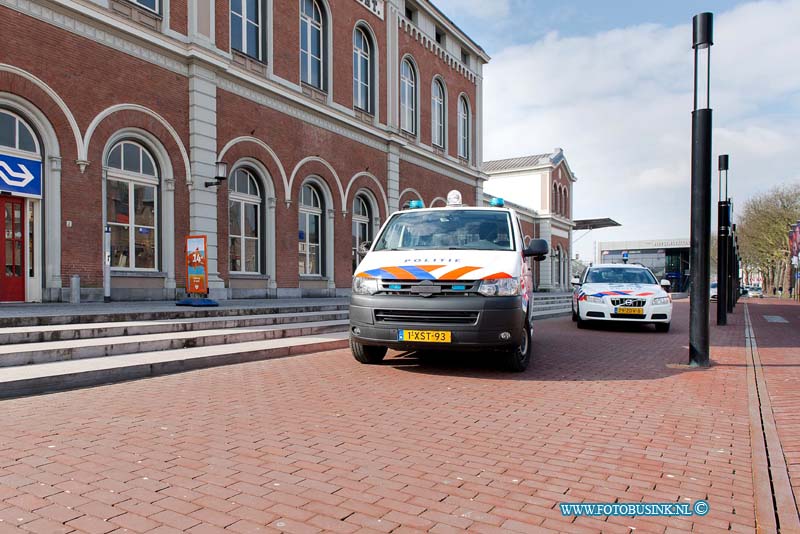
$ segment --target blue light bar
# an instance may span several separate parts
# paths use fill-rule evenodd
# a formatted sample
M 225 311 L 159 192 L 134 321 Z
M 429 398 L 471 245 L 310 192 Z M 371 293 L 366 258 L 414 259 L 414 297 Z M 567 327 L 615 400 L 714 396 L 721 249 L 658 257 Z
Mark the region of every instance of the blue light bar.
M 424 208 L 424 204 L 422 200 L 413 200 L 409 202 L 409 209 L 415 209 Z
M 492 198 L 490 201 L 490 206 L 495 207 L 504 207 L 505 203 L 503 198 Z

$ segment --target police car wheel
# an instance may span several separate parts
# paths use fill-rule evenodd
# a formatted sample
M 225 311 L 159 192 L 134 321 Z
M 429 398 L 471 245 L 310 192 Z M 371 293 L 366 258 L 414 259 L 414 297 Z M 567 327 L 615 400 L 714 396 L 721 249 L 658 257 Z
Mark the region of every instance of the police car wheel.
M 352 354 L 355 359 L 361 363 L 366 364 L 379 364 L 384 358 L 387 351 L 387 347 L 363 345 L 350 337 L 349 343 Z
M 526 319 L 521 341 L 518 345 L 506 353 L 506 365 L 507 369 L 513 372 L 521 372 L 526 370 L 530 362 L 532 349 L 531 346 L 531 330 L 529 322 Z
M 575 309 L 573 307 L 572 312 L 572 320 L 573 322 L 577 322 L 579 319 L 578 314 L 577 314 Z

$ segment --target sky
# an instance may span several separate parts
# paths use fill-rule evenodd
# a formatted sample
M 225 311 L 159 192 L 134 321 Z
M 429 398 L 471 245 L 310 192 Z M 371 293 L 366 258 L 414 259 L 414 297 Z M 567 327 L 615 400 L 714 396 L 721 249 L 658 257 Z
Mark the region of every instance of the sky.
M 493 58 L 484 68 L 484 160 L 550 152 L 560 146 L 578 180 L 573 187 L 573 218 L 612 217 L 621 227 L 574 233 L 574 251 L 583 259 L 594 258 L 594 242 L 689 237 L 692 86 L 693 82 L 692 15 L 706 11 L 714 12 L 714 44 L 711 50 L 711 107 L 713 111 L 712 200 L 717 202 L 717 155 L 730 154 L 728 191 L 736 209 L 749 198 L 782 183 L 800 182 L 800 166 L 793 160 L 800 150 L 800 0 L 690 2 L 683 0 L 665 2 L 565 0 L 546 2 L 535 0 L 433 0 L 436 5 Z

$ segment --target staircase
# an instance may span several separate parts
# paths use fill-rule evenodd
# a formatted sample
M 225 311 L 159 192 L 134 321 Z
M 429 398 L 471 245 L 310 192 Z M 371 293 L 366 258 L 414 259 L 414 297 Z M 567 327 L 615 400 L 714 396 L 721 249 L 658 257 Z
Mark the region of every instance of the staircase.
M 563 316 L 571 314 L 572 293 L 535 293 L 533 299 L 533 310 L 532 312 L 534 320 L 540 320 Z
M 42 393 L 216 366 L 347 347 L 348 313 L 347 299 L 328 299 L 330 303 L 305 304 L 300 300 L 280 306 L 233 308 L 178 308 L 161 304 L 148 311 L 123 309 L 110 313 L 80 313 L 41 316 L 23 315 L 0 317 L 0 398 Z

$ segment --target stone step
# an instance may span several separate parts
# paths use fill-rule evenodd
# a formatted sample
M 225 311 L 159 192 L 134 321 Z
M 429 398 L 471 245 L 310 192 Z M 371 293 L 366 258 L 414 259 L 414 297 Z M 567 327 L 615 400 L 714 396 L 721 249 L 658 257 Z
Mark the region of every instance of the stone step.
M 23 396 L 124 381 L 199 369 L 344 348 L 348 346 L 348 332 L 335 332 L 333 333 L 200 347 L 122 355 L 112 357 L 94 358 L 14 367 L 0 368 L 0 398 Z
M 263 326 L 274 324 L 287 324 L 317 320 L 343 320 L 348 318 L 349 314 L 347 310 L 333 310 L 255 315 L 246 315 L 215 317 L 199 317 L 180 319 L 126 321 L 112 322 L 87 322 L 70 325 L 44 325 L 0 328 L 0 347 L 4 345 L 48 342 L 149 334 L 186 332 L 210 329 L 220 329 Z
M 348 319 L 287 324 L 283 324 L 249 327 L 211 329 L 196 331 L 133 335 L 102 338 L 82 339 L 6 345 L 0 348 L 0 367 L 7 367 L 49 363 L 61 361 L 103 357 L 146 352 L 165 351 L 187 348 L 204 347 L 249 342 L 261 342 L 279 338 L 305 336 L 335 332 L 347 331 L 349 323 Z
M 23 306 L 0 306 L 0 328 L 52 325 L 70 325 L 78 323 L 100 323 L 186 319 L 208 317 L 233 317 L 243 315 L 269 315 L 273 314 L 347 310 L 349 305 L 348 298 L 330 298 L 326 299 L 289 299 L 277 302 L 261 301 L 257 303 L 227 303 L 218 307 L 178 307 L 172 302 L 88 304 L 75 305 L 57 304 L 30 304 Z

